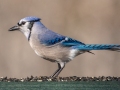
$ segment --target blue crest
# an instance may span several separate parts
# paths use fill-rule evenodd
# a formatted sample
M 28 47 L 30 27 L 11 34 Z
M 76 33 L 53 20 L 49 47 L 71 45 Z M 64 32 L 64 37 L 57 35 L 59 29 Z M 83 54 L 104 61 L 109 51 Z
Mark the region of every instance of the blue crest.
M 33 22 L 41 20 L 40 18 L 32 16 L 28 17 L 26 17 L 20 20 L 20 22 L 23 21 L 29 22 Z

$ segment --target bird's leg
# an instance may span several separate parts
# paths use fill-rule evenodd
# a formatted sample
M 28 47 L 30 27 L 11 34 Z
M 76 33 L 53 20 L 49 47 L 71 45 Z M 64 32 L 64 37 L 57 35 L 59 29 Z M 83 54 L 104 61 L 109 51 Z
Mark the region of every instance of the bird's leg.
M 63 62 L 59 62 L 58 64 L 58 68 L 53 74 L 51 77 L 57 77 L 63 69 L 65 67 L 65 63 Z

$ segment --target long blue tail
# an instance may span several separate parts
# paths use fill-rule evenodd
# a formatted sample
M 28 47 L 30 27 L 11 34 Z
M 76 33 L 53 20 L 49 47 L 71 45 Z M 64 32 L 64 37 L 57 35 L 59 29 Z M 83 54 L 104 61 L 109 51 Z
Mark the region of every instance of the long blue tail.
M 81 50 L 85 50 L 89 51 L 90 50 L 107 50 L 116 51 L 120 51 L 120 45 L 116 45 L 104 44 L 87 44 L 83 45 L 78 45 L 73 47 L 73 48 Z

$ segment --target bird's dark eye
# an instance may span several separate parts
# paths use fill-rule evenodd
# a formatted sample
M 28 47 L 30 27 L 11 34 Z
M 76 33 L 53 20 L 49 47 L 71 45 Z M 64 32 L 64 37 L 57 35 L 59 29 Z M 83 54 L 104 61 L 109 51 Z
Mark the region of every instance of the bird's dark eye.
M 22 22 L 21 25 L 23 25 L 27 22 Z
M 26 22 L 24 22 L 24 21 L 20 23 L 18 21 L 18 26 L 24 25 Z

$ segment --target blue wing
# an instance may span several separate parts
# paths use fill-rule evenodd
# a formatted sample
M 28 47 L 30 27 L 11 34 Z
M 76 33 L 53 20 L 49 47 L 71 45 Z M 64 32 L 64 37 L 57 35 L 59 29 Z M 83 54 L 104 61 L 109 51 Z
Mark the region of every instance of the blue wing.
M 71 38 L 64 36 L 61 35 L 54 32 L 49 31 L 51 32 L 47 31 L 49 32 L 45 33 L 45 35 L 38 35 L 39 39 L 41 44 L 43 44 L 47 46 L 53 45 L 58 43 L 63 46 L 69 47 L 79 45 L 85 45 L 85 44 L 81 42 Z
M 54 32 L 50 31 L 47 31 L 45 34 L 39 35 L 38 36 L 39 39 L 41 44 L 43 44 L 47 46 L 53 45 L 60 42 L 65 39 L 65 36 L 63 36 Z
M 85 44 L 81 42 L 71 38 L 67 37 L 65 39 L 61 44 L 64 46 L 70 47 L 73 46 L 81 45 L 85 45 Z

